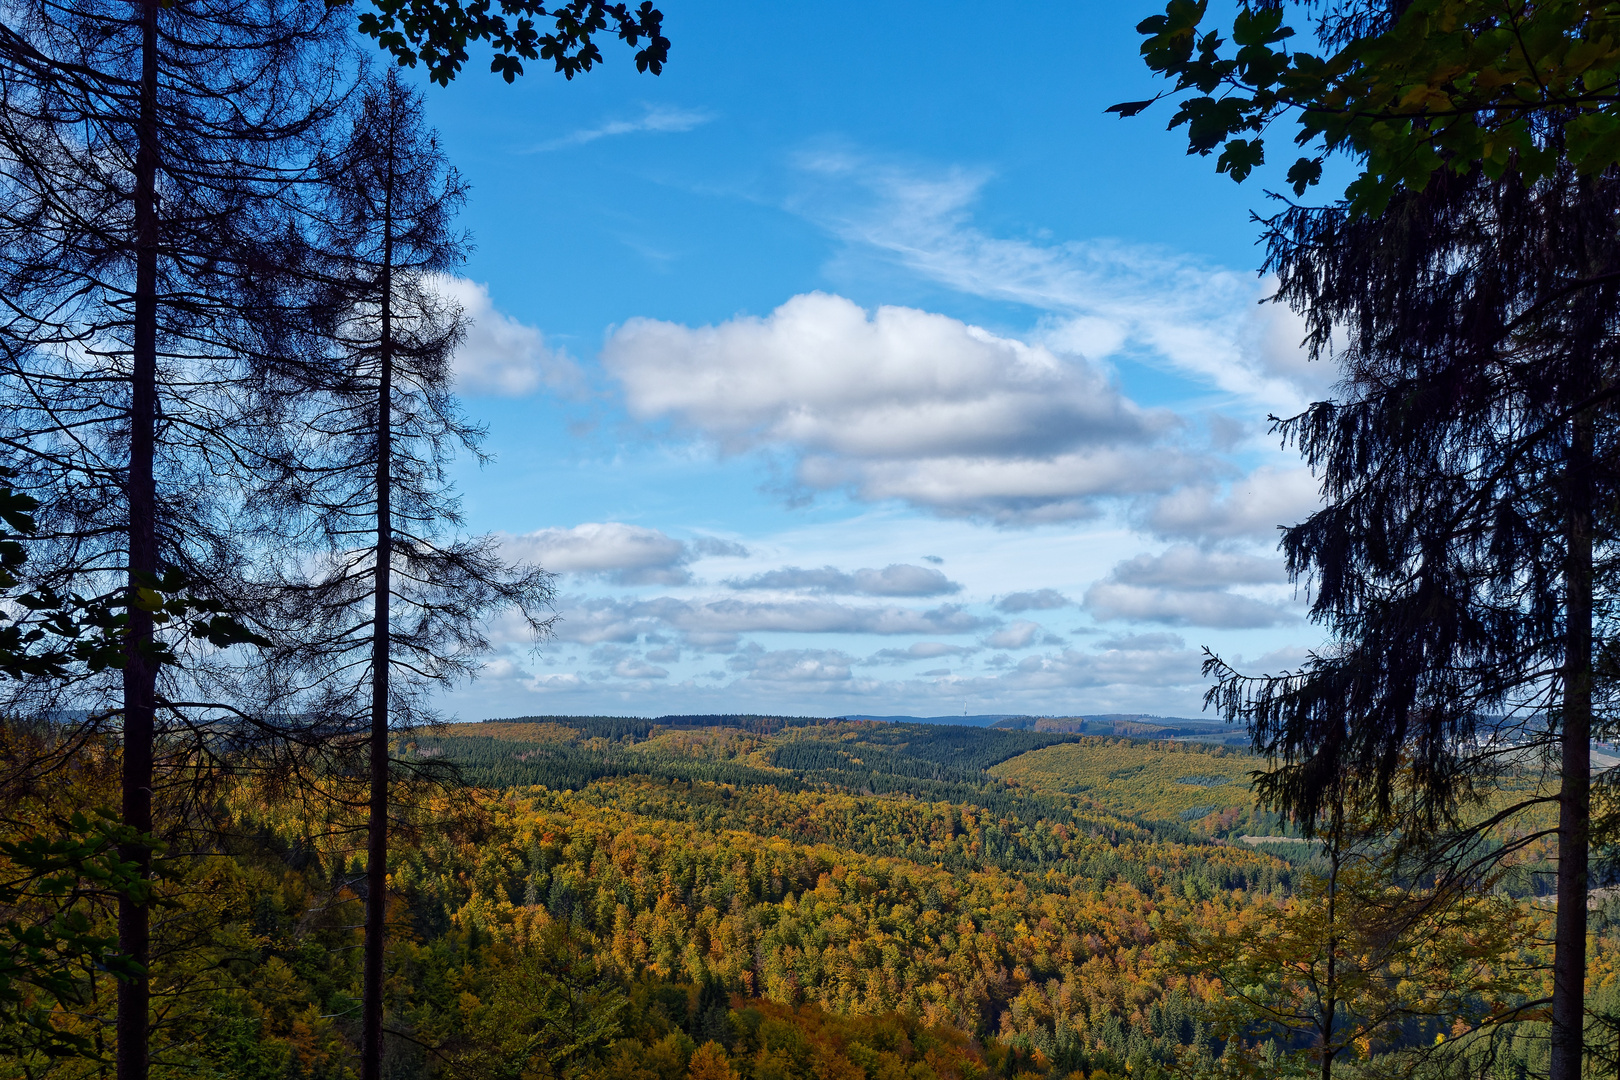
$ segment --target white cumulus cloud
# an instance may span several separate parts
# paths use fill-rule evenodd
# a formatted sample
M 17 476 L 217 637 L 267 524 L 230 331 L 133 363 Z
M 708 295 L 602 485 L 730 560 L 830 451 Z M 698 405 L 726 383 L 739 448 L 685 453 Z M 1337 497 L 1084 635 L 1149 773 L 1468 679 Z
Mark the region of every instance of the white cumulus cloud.
M 603 366 L 621 383 L 630 412 L 641 420 L 668 420 L 733 452 L 768 446 L 799 455 L 798 481 L 811 489 L 847 488 L 866 500 L 898 499 L 945 514 L 983 517 L 1005 522 L 1064 520 L 1086 515 L 1098 497 L 1168 491 L 1180 483 L 1209 475 L 1204 463 L 1166 443 L 1179 424 L 1169 413 L 1141 408 L 1123 396 L 1102 370 L 1079 358 L 1001 336 L 945 316 L 903 307 L 881 307 L 870 314 L 844 297 L 814 293 L 794 297 L 765 317 L 742 316 L 716 326 L 694 328 L 658 320 L 632 319 L 610 337 L 602 353 Z
M 626 658 L 615 663 L 611 669 L 613 675 L 620 678 L 638 680 L 667 678 L 669 673 L 666 669 L 658 667 L 636 658 Z
M 859 569 L 851 573 L 830 566 L 814 569 L 787 567 L 761 573 L 745 579 L 728 580 L 726 584 L 738 590 L 775 590 L 899 597 L 926 597 L 952 594 L 961 591 L 961 585 L 950 580 L 937 569 L 905 564 L 892 564 L 882 569 Z
M 1232 629 L 1262 628 L 1299 621 L 1296 615 L 1276 605 L 1223 590 L 1183 590 L 1140 587 L 1105 581 L 1091 587 L 1086 594 L 1086 608 L 1098 621 L 1126 620 Z
M 822 599 L 764 600 L 685 600 L 667 596 L 644 599 L 585 597 L 569 598 L 559 605 L 559 618 L 553 629 L 557 640 L 587 644 L 634 642 L 643 635 L 675 632 L 690 648 L 728 650 L 736 647 L 739 634 L 761 632 L 834 634 L 843 633 L 891 635 L 914 634 L 965 634 L 982 630 L 995 622 L 966 611 L 960 605 L 948 604 L 924 610 L 890 605 L 857 605 Z
M 1235 629 L 1269 627 L 1298 621 L 1298 614 L 1284 606 L 1230 591 L 1229 586 L 1282 584 L 1286 579 L 1279 559 L 1205 550 L 1182 544 L 1157 555 L 1143 554 L 1117 564 L 1105 579 L 1093 585 L 1085 595 L 1085 608 L 1099 621 L 1121 620 Z
M 1026 305 L 1045 314 L 1041 340 L 1056 350 L 1077 352 L 1096 360 L 1127 352 L 1146 357 L 1278 413 L 1290 413 L 1323 394 L 1333 377 L 1331 365 L 1306 363 L 1302 322 L 1283 305 L 1257 303 L 1275 284 L 1161 248 L 1102 239 L 1050 244 L 992 236 L 973 224 L 971 210 L 990 174 L 956 167 L 930 173 L 886 165 L 848 152 L 805 155 L 800 164 L 812 187 L 795 204 L 801 212 L 845 241 L 853 252 L 870 254 L 965 294 Z
M 1031 591 L 1011 593 L 998 599 L 996 603 L 996 609 L 1011 614 L 1031 610 L 1052 610 L 1070 606 L 1074 603 L 1055 589 L 1043 588 Z
M 457 389 L 464 394 L 515 397 L 527 396 L 543 386 L 553 392 L 574 398 L 585 392 L 585 377 L 576 362 L 565 353 L 548 347 L 538 329 L 511 318 L 495 307 L 487 285 L 463 278 L 436 274 L 433 279 L 438 292 L 459 304 L 470 323 L 466 338 L 454 354 Z
M 732 671 L 746 674 L 749 679 L 773 682 L 814 683 L 847 683 L 852 679 L 850 667 L 854 658 L 835 650 L 799 649 L 766 651 L 756 645 L 731 657 L 728 664 Z
M 991 648 L 1013 650 L 1023 649 L 1032 645 L 1043 632 L 1043 628 L 1037 623 L 1027 620 L 1019 620 L 991 634 L 984 639 L 984 644 Z
M 571 528 L 548 528 L 521 535 L 502 534 L 503 545 L 513 557 L 532 562 L 552 572 L 599 576 L 619 584 L 648 584 L 679 585 L 691 580 L 688 564 L 702 557 L 745 557 L 748 552 L 742 545 L 718 538 L 702 537 L 688 543 L 674 538 L 657 529 L 616 522 L 585 523 Z
M 1167 687 L 1201 681 L 1201 652 L 1179 646 L 1179 641 L 1151 641 L 1135 647 L 1128 646 L 1089 652 L 1065 650 L 1061 653 L 1027 657 L 1004 679 L 1025 688 L 1052 686 L 1087 687 L 1123 684 Z
M 1141 554 L 1118 564 L 1110 574 L 1115 581 L 1135 586 L 1182 588 L 1206 588 L 1235 585 L 1283 584 L 1287 579 L 1281 558 L 1263 558 L 1247 554 L 1209 551 L 1186 545 L 1178 545 L 1158 554 Z
M 1191 485 L 1157 498 L 1148 507 L 1145 524 L 1153 532 L 1169 538 L 1186 538 L 1200 541 L 1242 539 L 1278 539 L 1278 527 L 1299 523 L 1321 506 L 1318 484 L 1305 467 L 1280 468 L 1264 466 L 1225 486 L 1209 483 Z
M 863 663 L 870 664 L 905 664 L 923 660 L 931 660 L 943 657 L 956 657 L 970 655 L 978 651 L 977 647 L 952 645 L 940 642 L 923 641 L 915 643 L 905 649 L 881 649 L 869 656 Z

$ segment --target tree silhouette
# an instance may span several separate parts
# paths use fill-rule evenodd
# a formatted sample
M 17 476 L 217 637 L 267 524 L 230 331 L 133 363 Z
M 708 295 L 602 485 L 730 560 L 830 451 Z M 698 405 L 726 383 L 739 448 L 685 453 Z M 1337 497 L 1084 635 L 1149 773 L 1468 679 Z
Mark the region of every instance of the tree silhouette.
M 318 570 L 306 579 L 296 567 L 276 591 L 280 623 L 290 629 L 271 666 L 301 690 L 287 706 L 344 735 L 335 742 L 366 749 L 367 860 L 362 1076 L 379 1077 L 383 1050 L 383 988 L 392 739 L 431 718 L 429 695 L 439 687 L 475 674 L 488 644 L 482 628 L 489 615 L 513 608 L 536 634 L 548 627 L 552 576 L 536 568 L 507 566 L 493 537 L 461 538 L 459 507 L 445 470 L 457 449 L 476 453 L 480 431 L 466 423 L 453 392 L 453 353 L 466 334 L 462 310 L 444 294 L 443 275 L 461 262 L 466 240 L 452 226 L 466 189 L 422 118 L 422 99 L 391 70 L 363 85 L 348 137 L 319 166 L 324 201 L 318 209 L 309 260 L 324 285 L 325 349 L 313 362 L 283 367 L 283 398 L 299 400 L 304 443 L 285 459 L 285 473 L 274 486 L 281 520 L 301 523 L 298 565 L 315 552 Z
M 313 139 L 343 100 L 354 59 L 347 53 L 342 4 L 286 4 L 263 0 L 139 0 L 132 6 L 97 0 L 21 0 L 0 24 L 0 222 L 0 362 L 6 375 L 0 440 L 23 485 L 46 505 L 47 587 L 84 588 L 93 598 L 129 597 L 125 654 L 115 695 L 105 678 L 73 681 L 67 691 L 94 716 L 116 723 L 122 743 L 123 819 L 137 837 L 151 833 L 153 787 L 166 766 L 208 759 L 208 744 L 245 723 L 273 743 L 301 725 L 240 710 L 194 708 L 221 695 L 160 692 L 159 655 L 166 631 L 140 592 L 160 580 L 183 580 L 246 618 L 256 606 L 250 548 L 275 547 L 275 523 L 248 522 L 269 445 L 284 444 L 272 430 L 281 406 L 253 398 L 278 342 L 296 338 L 276 284 L 297 283 L 279 260 L 300 247 L 286 218 L 291 189 L 307 177 Z M 567 78 L 601 60 L 594 36 L 609 29 L 638 50 L 637 67 L 657 74 L 668 53 L 657 9 L 575 0 L 548 9 L 529 0 L 504 0 L 498 9 L 451 0 L 406 4 L 385 0 L 359 16 L 357 27 L 403 65 L 423 61 L 440 83 L 457 74 L 471 42 L 488 41 L 496 51 L 492 67 L 510 81 L 526 59 L 550 59 Z M 139 976 L 120 985 L 117 1059 L 119 1080 L 141 1080 L 147 1073 L 147 980 Z M 147 907 L 131 898 L 120 909 L 120 948 L 144 968 L 150 927 Z M 219 658 L 194 649 L 183 672 L 192 685 L 205 683 L 203 664 Z M 122 853 L 146 874 L 151 854 L 132 841 Z M 320 732 L 305 732 L 302 750 L 319 750 Z M 61 695 L 63 687 L 36 682 L 29 692 Z
M 11 4 L 0 43 L 0 289 L 7 299 L 0 328 L 0 443 L 22 489 L 42 503 L 34 551 L 41 585 L 121 609 L 122 662 L 69 681 L 38 679 L 10 686 L 20 703 L 45 704 L 66 694 L 74 708 L 117 730 L 121 742 L 123 861 L 149 874 L 155 789 L 192 782 L 242 718 L 205 692 L 208 666 L 226 661 L 161 610 L 159 585 L 177 579 L 226 610 L 239 611 L 247 562 L 244 511 L 260 420 L 250 391 L 252 370 L 263 363 L 261 330 L 280 319 L 276 296 L 258 287 L 290 184 L 313 157 L 310 141 L 344 100 L 349 60 L 340 20 L 321 7 L 229 0 Z M 137 890 L 119 899 L 119 949 L 140 973 L 119 983 L 117 1061 L 120 1078 L 139 1080 L 147 1071 L 149 908 Z M 189 661 L 184 670 L 162 659 L 183 649 Z
M 1541 804 L 1557 806 L 1558 902 L 1552 1007 L 1554 1078 L 1574 1080 L 1580 1073 L 1591 817 L 1590 740 L 1614 724 L 1601 707 L 1614 691 L 1612 676 L 1595 662 L 1613 638 L 1617 434 L 1611 405 L 1620 372 L 1620 242 L 1613 225 L 1620 202 L 1620 176 L 1580 177 L 1567 167 L 1540 181 L 1438 173 L 1422 192 L 1403 192 L 1377 217 L 1356 217 L 1345 208 L 1291 208 L 1268 222 L 1269 265 L 1280 277 L 1278 298 L 1305 315 L 1314 352 L 1325 357 L 1340 337 L 1341 395 L 1277 425 L 1320 475 L 1326 506 L 1282 535 L 1290 573 L 1313 588 L 1312 617 L 1334 641 L 1297 672 L 1249 678 L 1212 655 L 1210 703 L 1249 725 L 1256 749 L 1280 763 L 1257 783 L 1263 801 L 1312 825 L 1329 805 L 1389 811 L 1402 788 L 1411 796 L 1405 826 L 1416 835 L 1449 833 L 1470 860 L 1480 833 Z M 1508 767 L 1521 766 L 1545 750 L 1552 763 L 1546 784 L 1462 831 L 1460 808 L 1479 802 Z M 1531 829 L 1495 856 L 1510 854 L 1544 834 Z

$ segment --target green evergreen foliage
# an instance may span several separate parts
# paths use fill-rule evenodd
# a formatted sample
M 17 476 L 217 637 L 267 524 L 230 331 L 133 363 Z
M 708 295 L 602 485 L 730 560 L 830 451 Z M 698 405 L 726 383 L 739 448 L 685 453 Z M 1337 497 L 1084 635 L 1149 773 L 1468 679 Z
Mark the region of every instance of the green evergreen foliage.
M 712 762 L 637 752 L 625 747 L 596 748 L 565 743 L 497 739 L 472 733 L 439 740 L 424 737 L 416 753 L 420 756 L 443 755 L 460 768 L 467 782 L 483 787 L 500 788 L 535 785 L 562 790 L 576 789 L 599 779 L 642 775 L 668 780 L 693 780 L 740 785 L 762 784 L 795 791 L 804 789 L 804 783 L 792 774 L 731 762 Z

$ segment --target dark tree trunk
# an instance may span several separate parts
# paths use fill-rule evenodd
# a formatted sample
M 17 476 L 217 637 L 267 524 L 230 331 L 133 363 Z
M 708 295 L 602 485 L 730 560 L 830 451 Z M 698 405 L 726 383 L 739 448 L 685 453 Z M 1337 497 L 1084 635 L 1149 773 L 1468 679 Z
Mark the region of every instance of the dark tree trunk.
M 393 250 L 392 235 L 393 141 L 390 137 L 389 176 L 385 190 L 383 264 L 382 268 L 376 451 L 376 534 L 370 748 L 370 788 L 363 1002 L 362 1080 L 380 1080 L 383 1046 L 383 958 L 385 938 L 388 807 L 388 706 L 390 663 L 390 600 L 392 557 L 391 492 L 392 415 L 392 270 Z
M 135 193 L 136 260 L 129 454 L 127 486 L 129 592 L 157 572 L 155 474 L 158 226 L 156 193 L 157 153 L 157 0 L 142 0 L 139 10 L 142 30 L 142 58 Z M 131 602 L 123 679 L 122 815 L 124 824 L 145 835 L 152 832 L 153 749 L 156 669 L 149 650 L 153 631 L 152 616 Z M 141 976 L 118 985 L 116 1066 L 118 1080 L 145 1080 L 148 1070 L 148 1028 L 149 978 L 143 969 Z M 119 949 L 145 968 L 149 961 L 149 906 L 121 896 L 118 919 Z M 151 852 L 144 842 L 125 844 L 122 857 L 138 864 L 144 877 L 150 870 Z
M 1559 803 L 1557 888 L 1550 1080 L 1579 1080 L 1582 1076 L 1590 808 L 1590 743 L 1593 692 L 1592 649 L 1593 587 L 1592 491 L 1593 421 L 1584 415 L 1573 422 L 1568 475 L 1565 657 L 1563 685 L 1561 788 Z
M 1320 1072 L 1322 1080 L 1331 1080 L 1333 1065 L 1337 1050 L 1333 1042 L 1337 1005 L 1337 957 L 1338 937 L 1337 914 L 1337 890 L 1341 856 L 1340 844 L 1341 826 L 1336 814 L 1330 841 L 1331 851 L 1328 885 L 1328 917 L 1329 935 L 1327 943 L 1325 992 L 1322 1008 L 1321 1037 L 1322 1053 Z

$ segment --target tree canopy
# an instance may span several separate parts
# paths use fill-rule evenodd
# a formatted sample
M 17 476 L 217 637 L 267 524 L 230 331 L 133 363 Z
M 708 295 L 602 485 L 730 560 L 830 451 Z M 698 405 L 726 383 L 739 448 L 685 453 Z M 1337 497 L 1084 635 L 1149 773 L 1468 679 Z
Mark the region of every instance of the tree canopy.
M 608 31 L 636 50 L 634 60 L 638 71 L 660 74 L 671 44 L 662 31 L 662 13 L 648 0 L 633 8 L 628 3 L 599 0 L 568 0 L 555 4 L 525 0 L 471 0 L 364 0 L 368 8 L 359 14 L 357 28 L 403 67 L 424 64 L 432 81 L 447 86 L 469 59 L 468 45 L 486 41 L 494 52 L 490 69 L 510 83 L 524 72 L 523 61 L 549 60 L 566 79 L 587 71 L 604 59 L 595 38 Z M 360 0 L 325 0 L 328 7 L 349 6 Z M 551 28 L 542 30 L 540 24 L 549 20 Z
M 1346 193 L 1357 212 L 1379 212 L 1400 187 L 1421 190 L 1437 171 L 1480 169 L 1497 178 L 1510 166 L 1528 181 L 1548 175 L 1565 160 L 1581 175 L 1595 174 L 1620 161 L 1620 5 L 1606 0 L 1417 0 L 1404 4 L 1360 0 L 1323 4 L 1313 21 L 1307 6 L 1270 2 L 1244 3 L 1233 18 L 1228 36 L 1207 26 L 1208 0 L 1171 0 L 1164 13 L 1139 23 L 1147 65 L 1175 85 L 1153 99 L 1116 104 L 1109 110 L 1131 116 L 1166 96 L 1178 102 L 1169 126 L 1187 128 L 1189 154 L 1218 154 L 1217 169 L 1240 182 L 1266 160 L 1266 141 L 1279 122 L 1301 152 L 1286 174 L 1297 195 L 1321 181 L 1325 160 L 1336 154 L 1354 159 L 1359 171 Z M 1297 47 L 1301 35 L 1289 21 L 1290 9 L 1311 33 L 1316 46 Z

